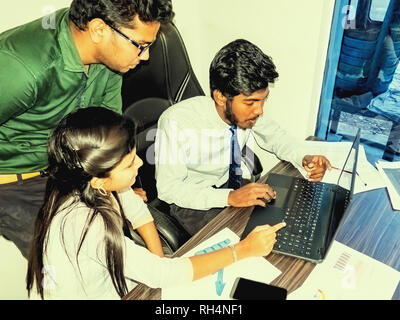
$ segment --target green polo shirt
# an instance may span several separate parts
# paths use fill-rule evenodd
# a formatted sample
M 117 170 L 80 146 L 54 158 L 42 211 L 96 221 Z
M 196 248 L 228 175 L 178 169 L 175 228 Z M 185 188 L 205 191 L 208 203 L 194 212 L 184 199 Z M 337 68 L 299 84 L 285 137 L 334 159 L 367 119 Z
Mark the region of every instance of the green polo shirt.
M 68 9 L 62 9 L 56 12 L 56 22 L 55 29 L 47 29 L 42 26 L 42 18 L 0 34 L 0 174 L 35 172 L 47 168 L 47 143 L 49 135 L 62 118 L 74 110 L 90 106 L 103 106 L 121 114 L 122 104 L 121 93 L 122 77 L 100 64 L 91 65 L 87 73 L 72 39 L 68 24 Z

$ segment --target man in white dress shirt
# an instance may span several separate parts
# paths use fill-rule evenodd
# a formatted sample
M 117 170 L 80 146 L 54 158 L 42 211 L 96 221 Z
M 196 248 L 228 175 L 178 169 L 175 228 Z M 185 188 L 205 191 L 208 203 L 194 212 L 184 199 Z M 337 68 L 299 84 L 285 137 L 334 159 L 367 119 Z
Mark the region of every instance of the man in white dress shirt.
M 272 60 L 255 45 L 245 40 L 236 40 L 223 47 L 214 58 L 210 67 L 210 81 L 211 97 L 201 96 L 185 100 L 171 107 L 163 113 L 159 120 L 155 148 L 157 189 L 159 198 L 170 204 L 172 214 L 192 236 L 218 214 L 225 206 L 246 207 L 256 205 L 264 206 L 276 196 L 274 189 L 266 184 L 254 183 L 244 183 L 242 178 L 250 175 L 251 168 L 246 172 L 247 166 L 236 160 L 235 148 L 240 151 L 254 141 L 263 149 L 273 153 L 280 159 L 303 165 L 311 181 L 320 181 L 330 164 L 324 156 L 303 155 L 295 140 L 289 136 L 275 122 L 263 116 L 263 106 L 269 94 L 268 84 L 273 82 L 278 76 Z

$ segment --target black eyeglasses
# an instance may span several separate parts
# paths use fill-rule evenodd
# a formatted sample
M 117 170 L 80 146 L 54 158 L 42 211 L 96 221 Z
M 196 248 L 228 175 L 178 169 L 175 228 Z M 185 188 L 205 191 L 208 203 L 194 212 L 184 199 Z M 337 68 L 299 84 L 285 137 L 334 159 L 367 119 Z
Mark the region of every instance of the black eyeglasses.
M 138 56 L 142 56 L 140 55 L 149 48 L 153 43 L 153 42 L 149 44 L 144 46 L 131 39 L 126 35 L 117 29 L 109 25 L 109 27 L 119 34 L 121 36 L 127 40 L 131 43 L 137 48 L 140 50 Z

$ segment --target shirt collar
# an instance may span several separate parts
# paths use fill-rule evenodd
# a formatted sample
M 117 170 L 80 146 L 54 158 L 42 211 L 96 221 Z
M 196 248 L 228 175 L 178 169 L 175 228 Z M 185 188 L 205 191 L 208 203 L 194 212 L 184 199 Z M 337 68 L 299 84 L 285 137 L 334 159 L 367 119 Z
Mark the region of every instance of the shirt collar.
M 79 54 L 72 37 L 69 27 L 69 9 L 67 9 L 60 17 L 61 20 L 59 26 L 58 42 L 59 42 L 64 63 L 64 70 L 73 72 L 86 73 L 84 66 L 80 58 Z

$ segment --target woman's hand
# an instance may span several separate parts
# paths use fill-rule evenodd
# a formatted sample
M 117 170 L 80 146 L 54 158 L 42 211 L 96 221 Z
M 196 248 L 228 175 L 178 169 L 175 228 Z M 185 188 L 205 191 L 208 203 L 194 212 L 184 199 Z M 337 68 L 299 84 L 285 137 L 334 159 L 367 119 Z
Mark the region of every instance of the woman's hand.
M 239 260 L 250 257 L 265 256 L 271 252 L 276 240 L 276 232 L 287 225 L 283 222 L 273 226 L 265 225 L 256 227 L 247 237 L 235 245 L 234 248 L 236 255 L 232 253 L 231 248 L 225 248 L 207 253 L 190 257 L 193 267 L 193 280 L 196 280 L 200 278 L 211 274 L 231 264 L 236 260 Z
M 276 232 L 286 226 L 286 222 L 282 222 L 273 226 L 267 225 L 259 226 L 255 228 L 252 232 L 248 234 L 246 238 L 239 242 L 235 247 L 238 257 L 243 258 L 261 256 L 267 256 L 272 251 L 273 247 L 276 242 Z

